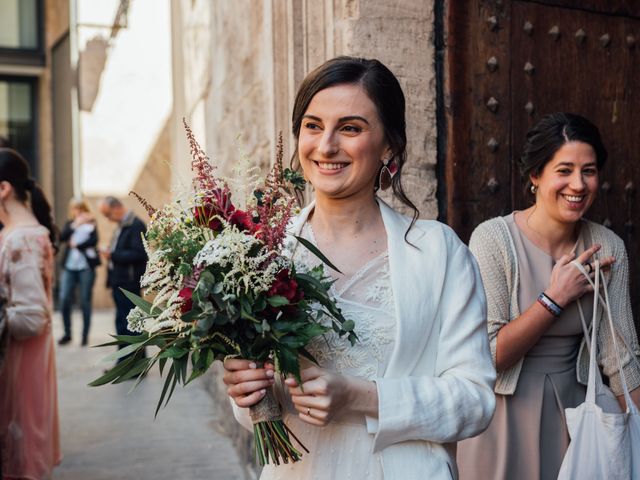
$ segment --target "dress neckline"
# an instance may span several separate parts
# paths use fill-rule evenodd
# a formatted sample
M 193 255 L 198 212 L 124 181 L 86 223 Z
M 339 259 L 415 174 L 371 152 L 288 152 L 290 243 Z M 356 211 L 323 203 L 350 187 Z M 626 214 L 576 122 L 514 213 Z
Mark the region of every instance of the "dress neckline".
M 369 260 L 360 267 L 354 274 L 349 277 L 345 277 L 345 282 L 340 288 L 336 288 L 335 283 L 338 279 L 329 273 L 328 276 L 334 281 L 330 288 L 334 296 L 341 297 L 354 283 L 360 279 L 377 263 L 388 256 L 388 248 Z M 312 226 L 307 220 L 302 228 L 307 228 L 312 243 L 317 246 L 317 241 Z
M 558 261 L 548 252 L 539 246 L 531 239 L 528 236 L 520 227 L 517 223 L 515 218 L 515 214 L 523 211 L 514 211 L 509 215 L 514 225 L 516 230 L 520 236 L 529 245 L 553 261 L 554 264 Z M 580 229 L 576 241 L 573 246 L 569 253 L 576 253 L 582 239 L 583 233 L 583 227 L 582 220 L 580 220 Z

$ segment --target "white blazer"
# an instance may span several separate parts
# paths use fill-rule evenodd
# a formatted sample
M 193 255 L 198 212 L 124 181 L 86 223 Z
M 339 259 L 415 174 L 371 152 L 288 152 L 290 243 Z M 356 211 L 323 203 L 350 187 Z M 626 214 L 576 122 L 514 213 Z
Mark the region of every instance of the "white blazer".
M 378 201 L 386 232 L 392 288 L 394 297 L 397 325 L 395 344 L 384 377 L 376 379 L 379 402 L 379 419 L 367 418 L 367 429 L 374 437 L 373 452 L 380 452 L 385 480 L 456 479 L 455 446 L 457 441 L 479 434 L 489 425 L 495 408 L 494 384 L 496 376 L 489 349 L 485 295 L 477 264 L 468 249 L 448 226 L 436 221 L 420 220 L 410 229 L 406 242 L 404 237 L 411 219 L 396 212 L 379 198 Z M 313 207 L 313 202 L 303 210 L 293 223 L 291 233 L 298 234 Z M 247 414 L 233 404 L 237 419 L 246 425 Z

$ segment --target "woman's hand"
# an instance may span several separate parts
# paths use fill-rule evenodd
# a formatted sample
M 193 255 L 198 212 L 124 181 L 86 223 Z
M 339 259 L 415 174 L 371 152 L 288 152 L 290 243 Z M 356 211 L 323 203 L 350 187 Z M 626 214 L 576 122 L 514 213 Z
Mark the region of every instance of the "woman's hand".
M 225 372 L 223 378 L 223 382 L 228 386 L 227 393 L 235 402 L 237 406 L 245 408 L 253 406 L 257 403 L 265 396 L 267 388 L 271 387 L 274 383 L 274 368 L 272 364 L 266 363 L 263 368 L 257 368 L 256 363 L 249 360 L 228 358 L 224 362 Z
M 564 308 L 593 289 L 587 280 L 579 270 L 571 264 L 575 256 L 574 254 L 567 254 L 560 258 L 552 270 L 550 284 L 545 293 L 562 308 Z M 583 264 L 592 262 L 592 257 L 602 247 L 598 244 L 594 244 L 577 257 L 577 261 Z M 606 257 L 599 260 L 601 268 L 609 268 L 615 261 L 615 257 Z M 591 277 L 594 278 L 593 268 L 591 268 Z
M 377 417 L 378 413 L 378 402 L 377 389 L 374 382 L 354 377 L 349 377 L 328 372 L 318 367 L 314 366 L 301 371 L 302 389 L 294 378 L 289 378 L 284 381 L 289 388 L 289 392 L 294 406 L 298 412 L 301 420 L 314 426 L 325 426 L 340 413 L 357 413 Z

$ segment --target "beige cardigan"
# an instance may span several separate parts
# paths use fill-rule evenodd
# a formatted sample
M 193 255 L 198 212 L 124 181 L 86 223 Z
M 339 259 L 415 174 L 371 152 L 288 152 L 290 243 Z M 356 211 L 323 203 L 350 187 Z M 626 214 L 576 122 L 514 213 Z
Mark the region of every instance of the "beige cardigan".
M 480 224 L 474 231 L 470 240 L 470 249 L 477 259 L 485 288 L 488 310 L 488 331 L 492 356 L 495 365 L 497 335 L 500 329 L 510 321 L 520 316 L 518 301 L 519 274 L 517 258 L 514 244 L 505 221 L 502 217 L 497 217 Z M 640 355 L 631 308 L 629 293 L 629 275 L 627 254 L 623 241 L 614 233 L 604 226 L 584 220 L 586 245 L 598 243 L 602 245 L 602 249 L 598 252 L 597 257 L 614 256 L 616 260 L 611 269 L 605 276 L 609 291 L 612 315 L 617 329 L 634 351 L 636 357 Z M 611 390 L 617 395 L 623 394 L 610 329 L 607 321 L 601 321 L 597 339 L 598 349 L 598 362 L 604 374 L 609 377 Z M 495 393 L 509 395 L 514 393 L 522 365 L 524 359 L 520 359 L 515 365 L 498 373 L 495 389 Z M 630 391 L 640 386 L 640 369 L 623 346 L 623 369 Z M 586 384 L 588 377 L 589 356 L 583 339 L 577 361 L 577 376 L 580 383 Z

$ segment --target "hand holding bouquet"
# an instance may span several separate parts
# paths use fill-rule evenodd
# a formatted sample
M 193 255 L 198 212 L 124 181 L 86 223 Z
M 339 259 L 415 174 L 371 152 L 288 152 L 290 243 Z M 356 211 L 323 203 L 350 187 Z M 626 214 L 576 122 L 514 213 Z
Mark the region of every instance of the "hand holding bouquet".
M 115 341 L 104 345 L 118 345 L 122 349 L 107 358 L 125 359 L 90 385 L 96 386 L 142 376 L 157 363 L 162 374 L 166 371 L 165 383 L 156 410 L 167 403 L 177 383 L 186 384 L 206 372 L 214 360 L 222 360 L 230 356 L 252 360 L 259 365 L 270 360 L 281 375 L 291 375 L 300 380 L 299 356 L 304 356 L 316 362 L 305 348 L 311 340 L 332 328 L 340 335 L 347 335 L 352 344 L 356 341 L 353 322 L 345 319 L 328 292 L 331 282 L 321 266 L 303 274 L 296 272 L 288 247 L 286 228 L 296 208 L 295 190 L 304 188 L 304 181 L 299 174 L 282 167 L 282 144 L 280 140 L 275 165 L 264 181 L 252 189 L 243 210 L 234 205 L 229 184 L 214 175 L 213 168 L 185 122 L 192 155 L 193 193 L 186 199 L 177 199 L 157 211 L 138 196 L 152 218 L 144 241 L 149 259 L 141 284 L 155 298 L 151 302 L 125 291 L 136 307 L 128 315 L 129 330 L 141 333 L 134 336 L 115 336 Z M 256 445 L 256 455 L 261 464 L 297 461 L 301 455 L 289 439 L 290 430 L 282 421 L 280 407 L 269 390 L 266 396 L 251 409 Z M 330 267 L 335 269 L 315 247 L 303 238 L 294 237 Z M 155 346 L 159 351 L 148 359 L 143 354 L 145 346 Z M 319 322 L 323 314 L 332 319 L 330 328 Z

